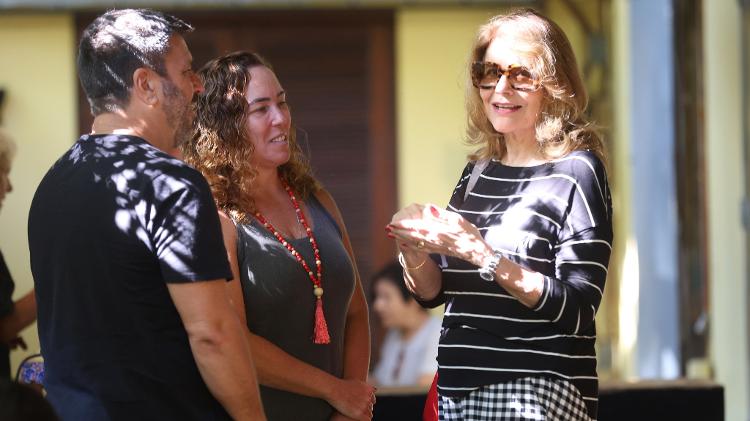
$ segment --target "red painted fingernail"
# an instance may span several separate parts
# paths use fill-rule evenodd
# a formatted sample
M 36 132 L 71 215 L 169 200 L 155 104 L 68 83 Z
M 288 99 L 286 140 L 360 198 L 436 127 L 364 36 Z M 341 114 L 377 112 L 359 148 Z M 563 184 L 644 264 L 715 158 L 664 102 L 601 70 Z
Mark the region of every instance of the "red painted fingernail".
M 439 217 L 439 212 L 437 208 L 431 205 L 430 204 L 430 209 L 433 216 L 435 217 Z

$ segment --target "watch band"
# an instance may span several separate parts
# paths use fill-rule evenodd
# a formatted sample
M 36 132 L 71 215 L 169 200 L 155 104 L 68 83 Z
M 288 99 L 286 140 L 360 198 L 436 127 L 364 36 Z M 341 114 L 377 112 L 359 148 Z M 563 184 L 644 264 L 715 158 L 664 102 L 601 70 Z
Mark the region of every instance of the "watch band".
M 481 267 L 478 271 L 481 278 L 486 281 L 490 282 L 495 281 L 496 276 L 495 272 L 498 265 L 502 256 L 499 251 L 495 251 L 489 260 L 485 264 L 485 266 Z

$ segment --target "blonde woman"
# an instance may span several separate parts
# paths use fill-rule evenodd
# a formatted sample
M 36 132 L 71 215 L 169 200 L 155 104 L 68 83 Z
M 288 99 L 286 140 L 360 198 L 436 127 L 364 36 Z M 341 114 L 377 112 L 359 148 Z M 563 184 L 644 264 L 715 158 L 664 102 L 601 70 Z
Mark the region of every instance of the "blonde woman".
M 530 9 L 494 17 L 480 28 L 472 50 L 467 93 L 468 141 L 477 148 L 462 174 L 446 210 L 430 205 L 413 204 L 396 213 L 388 229 L 400 248 L 406 283 L 416 297 L 429 307 L 446 303 L 438 360 L 439 419 L 444 420 L 596 420 L 598 387 L 596 368 L 594 318 L 603 294 L 612 240 L 612 212 L 601 139 L 583 114 L 588 100 L 568 39 L 556 24 Z

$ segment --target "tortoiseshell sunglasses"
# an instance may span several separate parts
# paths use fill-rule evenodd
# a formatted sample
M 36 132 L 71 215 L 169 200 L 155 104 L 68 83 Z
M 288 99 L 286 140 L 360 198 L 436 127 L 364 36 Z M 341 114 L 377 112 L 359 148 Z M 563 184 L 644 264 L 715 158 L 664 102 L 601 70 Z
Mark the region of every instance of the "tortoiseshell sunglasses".
M 487 90 L 494 89 L 502 76 L 506 76 L 511 87 L 517 91 L 532 92 L 538 90 L 541 86 L 540 81 L 534 78 L 529 70 L 525 67 L 519 65 L 511 64 L 506 69 L 502 69 L 498 64 L 491 62 L 486 62 L 478 61 L 472 63 L 471 70 L 471 74 L 473 85 L 481 90 Z

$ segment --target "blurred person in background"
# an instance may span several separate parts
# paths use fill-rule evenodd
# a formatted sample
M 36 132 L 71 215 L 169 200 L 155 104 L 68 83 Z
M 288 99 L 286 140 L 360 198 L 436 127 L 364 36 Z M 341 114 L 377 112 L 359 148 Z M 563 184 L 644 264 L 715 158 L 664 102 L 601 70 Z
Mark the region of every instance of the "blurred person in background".
M 14 283 L 1 251 L 0 252 L 0 378 L 10 378 L 11 374 L 9 355 L 9 351 L 19 346 L 23 349 L 27 349 L 25 343 L 19 335 L 22 330 L 34 322 L 36 318 L 36 301 L 33 289 L 14 303 L 12 297 L 15 287 Z M 0 129 L 0 211 L 7 194 L 13 190 L 9 175 L 15 151 L 15 144 L 7 133 Z
M 380 358 L 372 373 L 371 378 L 378 386 L 430 386 L 437 369 L 437 355 L 441 326 L 440 318 L 430 316 L 428 311 L 415 300 L 406 287 L 403 277 L 403 270 L 399 263 L 394 261 L 380 270 L 372 279 L 373 310 L 379 316 L 381 323 L 387 330 L 380 349 Z
M 434 205 L 411 204 L 394 215 L 388 231 L 397 242 L 408 288 L 427 306 L 446 304 L 438 356 L 439 419 L 443 420 L 485 419 L 586 420 L 597 419 L 598 389 L 595 348 L 595 316 L 603 295 L 613 236 L 611 200 L 604 163 L 604 148 L 601 138 L 586 117 L 587 96 L 570 43 L 558 25 L 529 8 L 494 17 L 480 28 L 471 53 L 467 87 L 468 143 L 477 148 L 470 157 L 445 211 Z
M 203 173 L 210 185 L 220 213 L 225 245 L 235 280 L 228 284 L 230 297 L 240 318 L 247 323 L 247 335 L 258 369 L 262 400 L 269 419 L 276 421 L 321 421 L 345 419 L 367 420 L 372 417 L 372 407 L 375 401 L 374 388 L 366 383 L 370 349 L 368 311 L 348 235 L 341 215 L 332 197 L 317 181 L 295 137 L 287 95 L 268 62 L 255 53 L 235 52 L 210 61 L 199 72 L 206 90 L 198 97 L 195 137 L 182 146 L 184 159 Z

